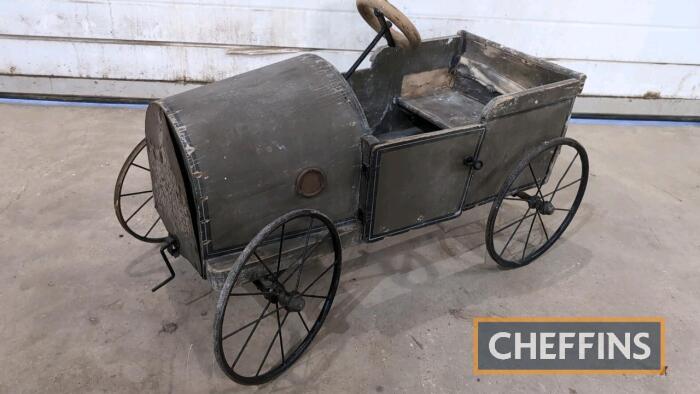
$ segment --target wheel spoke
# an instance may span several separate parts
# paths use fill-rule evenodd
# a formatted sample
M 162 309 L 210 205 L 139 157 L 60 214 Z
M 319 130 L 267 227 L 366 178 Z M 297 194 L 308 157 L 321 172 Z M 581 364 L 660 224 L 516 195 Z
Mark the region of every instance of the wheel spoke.
M 533 217 L 526 239 L 525 245 L 524 247 L 522 256 L 521 261 L 525 259 L 525 255 L 529 241 L 529 240 L 534 223 L 536 218 L 534 217 Z
M 300 314 L 302 313 L 298 311 L 296 312 L 301 320 L 301 321 L 305 328 L 308 334 L 310 331 L 310 330 L 302 315 Z
M 530 212 L 530 208 L 529 207 L 525 214 L 520 220 L 514 231 L 513 231 L 508 240 L 504 246 L 500 254 L 502 256 L 506 249 L 509 244 L 518 230 L 523 221 L 529 216 L 526 215 Z
M 553 196 L 556 192 L 560 191 L 569 187 L 581 181 L 581 178 L 578 179 L 573 181 L 567 184 L 566 185 L 556 189 L 553 191 L 543 196 L 543 198 L 551 195 Z M 551 197 L 549 201 L 551 204 L 552 199 Z
M 579 153 L 577 152 L 575 156 L 572 159 L 570 163 L 562 176 L 558 182 L 555 187 L 555 189 L 552 193 L 552 196 L 549 201 L 550 202 L 552 201 L 557 191 L 561 183 L 568 173 L 573 164 L 577 157 L 578 157 Z
M 229 293 L 229 297 L 238 296 L 255 296 L 264 295 L 262 296 L 269 294 L 268 292 L 257 292 L 255 293 Z
M 314 218 L 310 217 L 309 225 L 306 233 L 305 244 L 304 249 L 301 255 L 303 258 L 306 254 L 306 252 L 308 247 L 311 231 Z M 301 261 L 301 262 L 297 278 L 297 282 L 294 290 L 298 290 L 302 274 L 303 269 L 303 265 L 305 261 L 305 259 Z
M 300 294 L 305 297 L 315 298 L 322 299 L 328 299 L 326 298 L 328 297 L 324 296 L 309 294 L 302 294 L 304 293 Z
M 306 291 L 309 289 L 322 277 L 332 268 L 334 267 L 335 263 L 335 262 L 332 264 L 327 268 L 313 281 L 302 291 L 301 292 L 302 294 L 307 292 Z
M 539 212 L 537 212 L 537 216 L 544 232 L 545 236 L 547 241 L 549 241 L 549 237 L 545 226 L 543 222 L 543 220 Z
M 120 194 L 120 197 L 124 197 L 138 195 L 150 193 L 152 193 L 152 190 L 143 190 L 145 191 L 134 192 L 130 193 Z
M 151 226 L 147 232 L 144 237 L 148 237 L 148 236 L 157 224 L 161 219 L 161 217 L 159 216 L 152 226 Z
M 297 265 L 295 268 L 290 271 L 287 277 L 283 280 L 281 282 L 282 285 L 286 284 L 299 269 L 301 265 Z
M 285 234 L 285 228 L 286 222 L 282 224 L 280 242 L 278 254 L 277 265 L 277 276 L 279 276 L 280 267 L 282 254 L 283 245 Z
M 529 170 L 532 176 L 536 186 L 537 190 L 537 192 L 544 201 L 544 198 L 541 191 L 540 186 L 534 173 L 534 171 L 531 165 L 531 163 L 528 163 Z
M 128 223 L 136 214 L 137 213 L 150 201 L 153 199 L 153 195 L 152 195 L 138 207 L 135 212 L 130 215 L 129 218 L 124 222 Z
M 144 170 L 150 172 L 150 169 L 146 167 L 140 165 L 133 162 L 132 161 L 131 165 Z
M 267 271 L 272 278 L 276 282 L 281 285 L 278 280 L 278 278 L 264 262 L 258 255 L 256 249 L 255 251 L 254 249 L 253 254 L 256 258 Z
M 278 333 L 279 338 L 281 355 L 282 363 L 286 362 L 285 361 L 285 357 L 283 343 L 281 330 L 281 326 L 279 312 L 279 308 L 277 312 Z
M 249 323 L 222 337 L 222 341 L 226 339 L 251 326 L 272 315 L 277 310 L 272 310 L 274 311 L 269 312 L 266 314 L 261 314 L 261 316 L 256 320 Z
M 570 210 L 571 209 L 555 208 L 553 209 L 556 211 L 562 211 L 569 212 Z
M 493 235 L 495 235 L 508 228 L 516 224 L 529 217 L 535 215 L 533 214 L 532 214 L 528 216 L 524 216 L 522 219 L 517 219 L 500 229 L 496 231 L 494 231 Z M 529 207 L 525 214 L 526 215 L 527 215 L 530 210 L 530 208 Z
M 255 377 L 259 376 L 261 370 L 264 364 L 277 337 L 276 333 L 272 341 L 269 346 L 261 363 L 257 371 Z M 284 324 L 289 314 L 288 310 L 278 329 L 278 334 L 281 330 L 281 328 Z
M 527 200 L 521 198 L 515 197 L 504 197 L 503 200 L 516 201 L 522 202 L 526 202 L 527 204 Z
M 255 322 L 255 327 L 253 327 L 237 356 L 231 366 L 231 369 L 235 369 L 234 368 L 236 364 L 239 360 L 243 353 L 246 347 L 253 335 L 258 325 L 265 315 L 265 313 L 271 304 L 272 303 L 268 301 L 268 302 L 260 316 Z M 279 307 L 275 310 L 279 311 Z
M 300 262 L 289 274 L 281 283 L 283 285 L 297 272 L 305 261 L 311 256 L 318 246 L 322 244 L 330 235 L 330 231 L 320 240 L 314 244 L 306 255 L 301 257 L 299 261 Z

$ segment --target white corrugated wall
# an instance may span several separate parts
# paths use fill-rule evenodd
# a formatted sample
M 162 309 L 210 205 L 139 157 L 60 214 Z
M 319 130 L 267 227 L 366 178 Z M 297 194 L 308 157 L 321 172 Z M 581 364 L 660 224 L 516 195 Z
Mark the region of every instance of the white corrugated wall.
M 374 34 L 356 12 L 354 0 L 111 0 L 40 0 L 14 1 L 2 0 L 0 6 L 0 92 L 123 97 L 157 97 L 200 83 L 216 80 L 292 56 L 302 51 L 315 51 L 343 70 L 349 66 Z M 589 75 L 583 94 L 592 96 L 649 97 L 700 99 L 700 0 L 604 0 L 572 1 L 552 0 L 530 1 L 437 0 L 427 1 L 394 0 L 395 4 L 413 20 L 423 37 L 444 36 L 463 29 L 537 56 L 546 58 Z

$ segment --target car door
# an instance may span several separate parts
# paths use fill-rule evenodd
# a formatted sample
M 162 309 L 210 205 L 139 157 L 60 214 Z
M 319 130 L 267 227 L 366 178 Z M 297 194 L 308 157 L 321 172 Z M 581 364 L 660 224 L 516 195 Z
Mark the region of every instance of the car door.
M 363 195 L 365 238 L 370 241 L 457 217 L 461 214 L 462 206 L 467 194 L 472 168 L 464 163 L 466 158 L 477 158 L 477 150 L 484 130 L 480 125 L 461 129 L 455 129 L 426 133 L 385 141 L 372 137 L 363 140 L 363 166 L 364 186 Z

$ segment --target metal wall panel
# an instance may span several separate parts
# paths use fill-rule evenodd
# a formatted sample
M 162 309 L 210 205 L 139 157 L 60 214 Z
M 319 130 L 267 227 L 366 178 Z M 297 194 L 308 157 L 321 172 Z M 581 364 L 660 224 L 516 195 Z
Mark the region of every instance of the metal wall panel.
M 35 84 L 47 94 L 64 94 L 70 79 L 159 81 L 172 84 L 211 82 L 307 51 L 316 51 L 341 69 L 346 68 L 372 36 L 372 32 L 357 15 L 353 0 L 295 0 L 282 3 L 271 0 L 232 0 L 198 1 L 189 0 L 123 1 L 28 0 L 20 2 L 0 1 L 0 44 L 4 55 L 0 60 L 0 91 L 20 93 L 27 89 L 25 77 L 62 79 L 60 90 L 47 83 Z M 472 0 L 441 0 L 430 2 L 395 0 L 396 5 L 412 18 L 424 37 L 448 35 L 464 29 L 536 56 L 551 59 L 586 73 L 589 77 L 583 94 L 606 96 L 638 96 L 695 99 L 700 98 L 700 51 L 693 50 L 700 40 L 700 2 L 692 0 L 649 0 L 630 3 L 622 0 L 575 2 L 551 0 L 532 2 L 508 0 L 495 3 Z M 132 89 L 109 91 L 104 83 L 93 90 L 96 96 L 139 95 L 144 98 L 156 96 L 164 90 L 152 91 L 152 85 L 139 83 L 137 93 Z M 82 95 L 90 95 L 89 86 L 75 82 Z

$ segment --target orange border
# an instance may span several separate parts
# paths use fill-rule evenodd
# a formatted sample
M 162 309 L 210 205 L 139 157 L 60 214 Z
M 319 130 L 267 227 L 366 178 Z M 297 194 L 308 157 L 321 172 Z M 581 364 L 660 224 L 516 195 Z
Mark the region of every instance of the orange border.
M 665 319 L 660 317 L 474 317 L 473 322 L 473 375 L 537 374 L 573 374 L 582 375 L 605 374 L 631 374 L 654 375 L 664 375 L 666 370 L 665 359 Z M 660 324 L 660 349 L 661 353 L 660 358 L 660 369 L 646 370 L 545 370 L 505 370 L 480 370 L 478 367 L 478 324 L 482 322 L 594 322 L 647 322 Z

